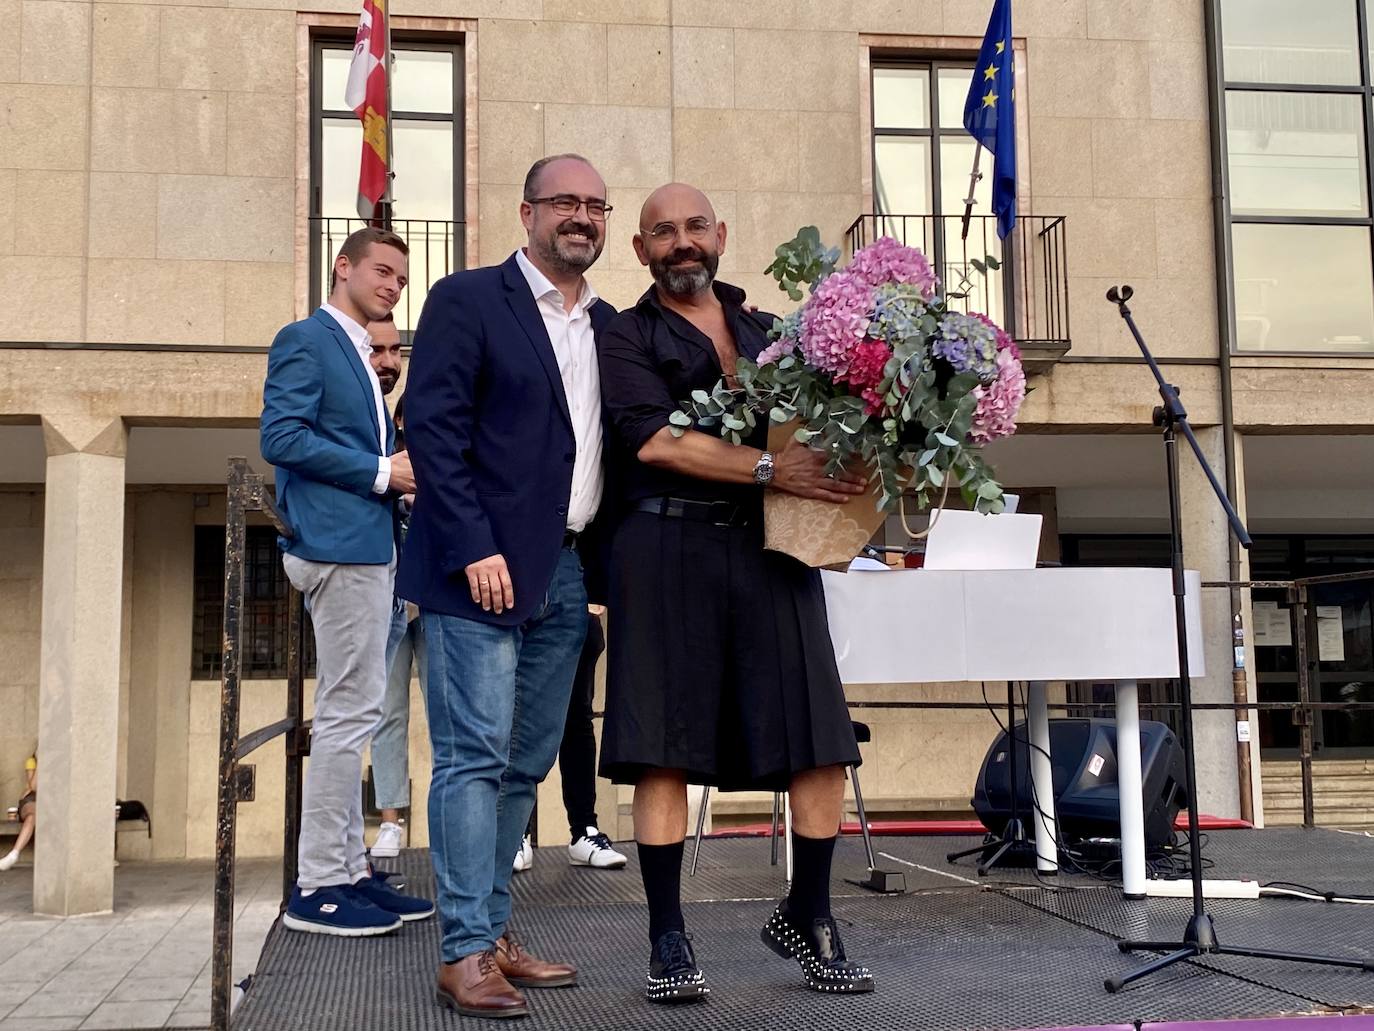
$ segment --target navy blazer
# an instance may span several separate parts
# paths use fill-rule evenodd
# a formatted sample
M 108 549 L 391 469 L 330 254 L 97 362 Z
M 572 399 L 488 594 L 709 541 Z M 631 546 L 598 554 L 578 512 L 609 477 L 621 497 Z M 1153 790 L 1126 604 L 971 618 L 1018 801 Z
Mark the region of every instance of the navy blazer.
M 322 309 L 280 330 L 270 349 L 260 425 L 260 449 L 264 459 L 276 467 L 276 503 L 295 532 L 292 538 L 279 541 L 283 551 L 312 561 L 353 564 L 386 564 L 393 558 L 393 497 L 373 492 L 380 454 L 390 454 L 395 433 L 388 417 L 386 441 L 380 441 L 374 395 L 362 357 L 342 327 Z
M 561 551 L 571 492 L 576 443 L 560 372 L 535 299 L 513 255 L 503 265 L 452 273 L 432 286 L 417 327 L 409 365 L 405 405 L 406 438 L 417 480 L 417 496 L 395 586 L 398 595 L 427 609 L 497 625 L 517 625 L 529 618 L 544 600 Z M 516 605 L 500 614 L 485 611 L 472 600 L 465 572 L 467 565 L 499 553 L 505 557 L 511 575 Z M 599 334 L 616 313 L 609 303 L 598 300 L 589 311 L 593 332 Z

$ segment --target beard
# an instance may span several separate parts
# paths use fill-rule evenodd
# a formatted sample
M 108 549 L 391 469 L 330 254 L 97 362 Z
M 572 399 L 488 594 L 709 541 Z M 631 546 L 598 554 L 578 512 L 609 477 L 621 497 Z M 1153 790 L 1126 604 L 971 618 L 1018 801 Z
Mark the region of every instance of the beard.
M 561 224 L 550 234 L 539 241 L 537 245 L 539 256 L 552 267 L 563 274 L 578 275 L 590 268 L 598 258 L 604 245 L 604 239 L 595 225 L 589 222 L 570 222 Z M 573 234 L 581 234 L 587 238 L 587 243 L 575 242 L 568 238 Z
M 676 250 L 662 258 L 651 259 L 649 266 L 651 274 L 657 284 L 669 295 L 680 297 L 692 296 L 708 289 L 714 280 L 719 265 L 719 255 L 714 252 L 708 252 L 698 248 Z M 686 268 L 681 266 L 693 261 L 698 263 L 695 268 Z

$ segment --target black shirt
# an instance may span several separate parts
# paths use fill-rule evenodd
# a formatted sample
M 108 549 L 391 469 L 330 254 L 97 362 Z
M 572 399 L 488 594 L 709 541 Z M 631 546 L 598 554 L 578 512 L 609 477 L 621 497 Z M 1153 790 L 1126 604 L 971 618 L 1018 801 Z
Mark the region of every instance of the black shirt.
M 753 507 L 762 504 L 762 487 L 705 480 L 644 464 L 636 456 L 644 444 L 669 423 L 669 416 L 698 389 L 710 391 L 723 376 L 716 349 L 708 336 L 682 316 L 661 304 L 655 287 L 651 287 L 632 308 L 619 313 L 600 336 L 598 346 L 603 403 L 610 428 L 607 440 L 608 495 L 614 491 L 616 504 L 663 496 L 710 500 L 724 500 Z M 768 335 L 774 316 L 744 311 L 745 291 L 718 281 L 712 287 L 723 308 L 726 322 L 741 356 L 752 360 L 769 344 Z M 743 441 L 750 446 L 766 448 L 768 421 L 765 415 Z M 719 436 L 719 426 L 708 426 L 693 430 Z

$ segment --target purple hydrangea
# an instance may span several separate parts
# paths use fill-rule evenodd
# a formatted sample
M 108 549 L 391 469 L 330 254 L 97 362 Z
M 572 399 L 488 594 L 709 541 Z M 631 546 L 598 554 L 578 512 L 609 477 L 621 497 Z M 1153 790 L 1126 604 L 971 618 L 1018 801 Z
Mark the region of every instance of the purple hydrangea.
M 934 355 L 946 361 L 958 373 L 973 371 L 983 383 L 991 382 L 997 375 L 997 329 L 991 323 L 971 315 L 949 311 L 939 324 L 937 336 L 932 341 L 931 350 Z

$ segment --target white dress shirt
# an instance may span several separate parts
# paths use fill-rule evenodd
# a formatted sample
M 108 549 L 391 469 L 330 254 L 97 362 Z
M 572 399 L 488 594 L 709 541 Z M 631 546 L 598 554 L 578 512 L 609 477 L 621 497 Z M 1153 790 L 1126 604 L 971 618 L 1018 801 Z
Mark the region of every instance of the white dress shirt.
M 361 358 L 372 388 L 380 443 L 380 451 L 384 451 L 387 437 L 386 424 L 388 417 L 378 377 L 371 364 L 371 338 L 365 327 L 332 305 L 325 303 L 321 306 L 345 331 Z M 389 489 L 391 466 L 390 459 L 384 454 L 379 454 L 378 471 L 372 489 L 374 493 L 383 494 Z
M 580 533 L 596 515 L 603 494 L 601 398 L 598 366 L 590 310 L 599 297 L 584 279 L 580 297 L 570 312 L 565 310 L 562 292 L 529 260 L 522 248 L 515 257 L 535 299 L 557 362 L 572 422 L 576 444 L 571 493 L 566 525 L 568 530 Z

